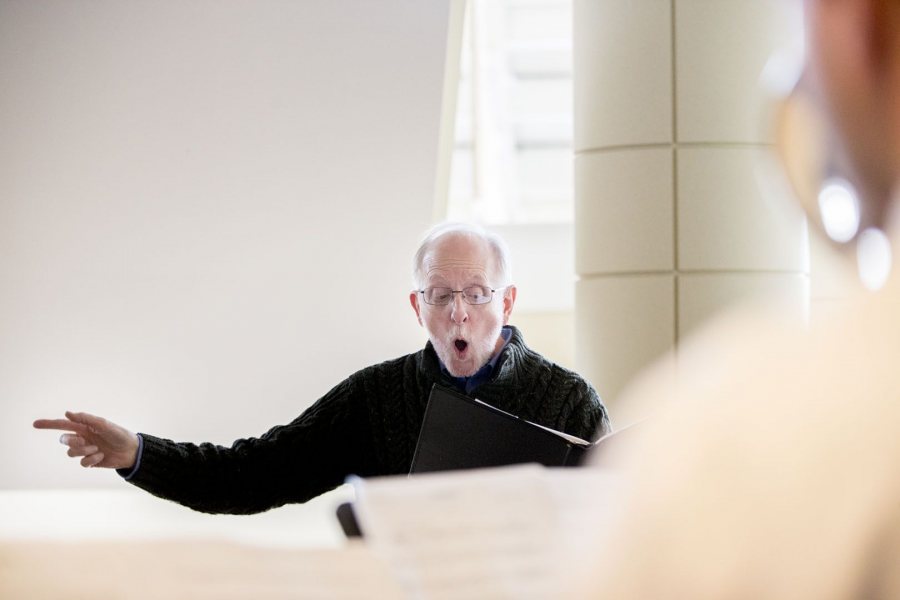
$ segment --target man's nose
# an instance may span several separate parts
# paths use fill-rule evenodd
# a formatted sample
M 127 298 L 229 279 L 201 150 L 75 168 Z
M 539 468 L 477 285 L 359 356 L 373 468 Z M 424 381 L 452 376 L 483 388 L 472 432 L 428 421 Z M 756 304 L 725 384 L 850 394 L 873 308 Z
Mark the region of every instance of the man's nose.
M 452 308 L 451 311 L 451 318 L 454 323 L 460 324 L 466 322 L 468 317 L 467 310 L 467 304 L 463 299 L 463 293 L 453 294 L 453 299 L 451 303 Z

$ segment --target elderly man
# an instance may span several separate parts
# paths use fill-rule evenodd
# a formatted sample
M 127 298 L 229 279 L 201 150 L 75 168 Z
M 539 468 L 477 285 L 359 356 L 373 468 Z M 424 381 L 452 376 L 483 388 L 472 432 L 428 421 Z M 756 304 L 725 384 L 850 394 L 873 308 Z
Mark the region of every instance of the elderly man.
M 643 438 L 617 456 L 625 477 L 614 504 L 620 508 L 604 516 L 596 535 L 600 546 L 589 557 L 575 597 L 720 599 L 725 598 L 900 598 L 900 279 L 896 270 L 871 268 L 890 264 L 900 233 L 898 193 L 900 182 L 900 3 L 896 0 L 805 0 L 807 67 L 783 114 L 786 165 L 800 194 L 814 194 L 820 187 L 811 183 L 840 171 L 861 192 L 860 234 L 845 246 L 856 254 L 871 291 L 860 289 L 844 310 L 808 331 L 789 331 L 765 321 L 735 318 L 714 325 L 679 354 L 677 386 L 667 385 L 660 372 L 649 374 L 631 398 L 674 398 L 670 410 L 646 426 Z M 815 203 L 806 202 L 812 222 L 822 222 Z M 809 138 L 800 135 L 804 123 L 819 135 Z M 810 170 L 797 170 L 811 157 Z
M 409 469 L 432 384 L 451 386 L 522 418 L 590 440 L 609 431 L 608 416 L 594 388 L 578 375 L 551 362 L 526 346 L 521 333 L 508 323 L 516 298 L 505 242 L 496 235 L 474 226 L 448 223 L 429 231 L 414 257 L 414 289 L 408 298 L 429 339 L 424 350 L 365 368 L 341 382 L 291 423 L 275 427 L 259 438 L 239 439 L 229 448 L 208 444 L 177 443 L 144 433 L 136 434 L 98 417 L 82 413 L 66 413 L 67 419 L 37 420 L 34 427 L 72 432 L 61 436 L 70 456 L 81 457 L 81 465 L 114 468 L 129 482 L 156 495 L 204 512 L 251 513 L 294 502 L 303 502 L 341 484 L 348 475 L 371 476 L 406 473 Z

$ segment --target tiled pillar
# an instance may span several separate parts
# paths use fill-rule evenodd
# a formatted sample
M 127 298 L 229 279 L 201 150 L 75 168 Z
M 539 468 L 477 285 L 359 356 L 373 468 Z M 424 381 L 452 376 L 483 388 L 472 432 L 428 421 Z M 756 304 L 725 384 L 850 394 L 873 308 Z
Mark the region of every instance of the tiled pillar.
M 798 31 L 782 0 L 575 0 L 574 30 L 576 222 L 576 360 L 578 369 L 593 381 L 616 417 L 616 398 L 630 379 L 643 367 L 676 344 L 698 324 L 728 304 L 752 294 L 778 294 L 797 315 L 804 315 L 808 301 L 808 254 L 804 222 L 799 214 L 760 188 L 760 171 L 767 163 L 767 136 L 763 121 L 764 96 L 759 81 L 769 55 Z

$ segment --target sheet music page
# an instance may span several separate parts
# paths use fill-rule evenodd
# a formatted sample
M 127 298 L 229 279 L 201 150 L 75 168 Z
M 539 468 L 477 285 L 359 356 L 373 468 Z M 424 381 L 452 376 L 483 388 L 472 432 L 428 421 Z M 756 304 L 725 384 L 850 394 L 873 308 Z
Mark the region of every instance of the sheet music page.
M 576 468 L 546 468 L 545 480 L 553 502 L 558 527 L 554 539 L 556 556 L 574 556 L 589 548 L 596 538 L 608 530 L 608 520 L 614 512 L 614 498 L 620 497 L 612 493 L 615 486 L 621 484 L 621 475 L 607 470 L 586 467 Z
M 585 469 L 550 470 L 538 465 L 517 465 L 497 468 L 420 474 L 409 478 L 404 476 L 353 481 L 357 494 L 356 510 L 365 539 L 374 552 L 388 561 L 403 588 L 415 598 L 549 598 L 560 588 L 557 582 L 560 561 L 565 562 L 566 540 L 574 539 L 582 527 L 578 517 L 590 511 L 602 487 L 596 472 Z

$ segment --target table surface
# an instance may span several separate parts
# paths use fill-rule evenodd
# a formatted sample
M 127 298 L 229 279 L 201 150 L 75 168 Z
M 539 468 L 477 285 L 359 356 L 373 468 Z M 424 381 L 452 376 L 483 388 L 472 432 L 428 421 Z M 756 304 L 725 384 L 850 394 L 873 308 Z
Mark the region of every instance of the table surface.
M 303 505 L 289 505 L 257 515 L 210 515 L 199 513 L 126 486 L 118 489 L 64 490 L 0 490 L 0 598 L 323 598 L 402 598 L 388 567 L 363 544 L 346 540 L 333 513 L 338 504 L 354 496 L 348 485 Z
M 348 542 L 342 548 L 316 549 L 270 548 L 232 542 L 170 539 L 157 541 L 90 541 L 86 542 L 0 541 L 0 598 L 56 599 L 177 598 L 203 599 L 288 598 L 345 599 L 368 598 L 391 599 L 404 597 L 388 567 L 360 542 Z

